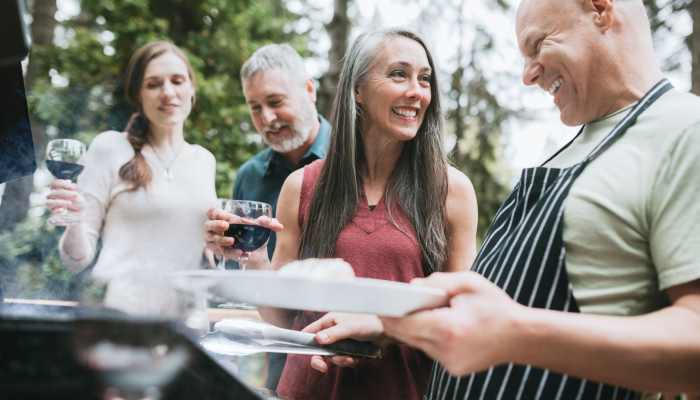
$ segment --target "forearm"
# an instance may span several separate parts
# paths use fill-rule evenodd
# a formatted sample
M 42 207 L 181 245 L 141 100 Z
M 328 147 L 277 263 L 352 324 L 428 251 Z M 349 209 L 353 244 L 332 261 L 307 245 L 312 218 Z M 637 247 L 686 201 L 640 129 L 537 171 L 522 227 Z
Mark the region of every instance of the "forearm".
M 262 319 L 267 322 L 279 327 L 287 329 L 291 329 L 296 313 L 296 311 L 278 308 L 268 307 L 258 307 L 258 311 Z
M 700 315 L 697 311 L 677 306 L 671 306 L 655 313 L 634 317 L 611 317 L 557 312 L 524 308 L 513 329 L 517 338 L 512 342 L 517 345 L 512 350 L 517 363 L 528 364 L 591 380 L 604 382 L 649 392 L 696 392 L 700 390 L 698 375 L 700 368 Z
M 67 226 L 59 242 L 59 252 L 64 265 L 70 270 L 74 272 L 79 272 L 86 267 L 93 259 L 95 251 L 95 245 L 89 236 L 83 223 L 79 223 Z

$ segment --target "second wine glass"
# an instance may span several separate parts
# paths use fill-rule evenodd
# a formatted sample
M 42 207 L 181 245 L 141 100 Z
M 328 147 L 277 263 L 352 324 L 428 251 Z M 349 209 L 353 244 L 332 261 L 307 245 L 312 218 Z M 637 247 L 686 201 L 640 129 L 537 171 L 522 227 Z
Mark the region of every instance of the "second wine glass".
M 60 179 L 70 180 L 74 182 L 83 170 L 82 158 L 86 151 L 86 146 L 78 140 L 72 139 L 56 139 L 50 141 L 47 145 L 46 164 L 47 168 L 55 178 Z M 49 223 L 58 226 L 64 226 L 79 222 L 79 218 L 77 214 L 69 211 L 65 208 L 61 208 L 54 213 L 49 219 Z
M 272 206 L 268 203 L 244 200 L 220 199 L 219 201 L 222 210 L 241 218 L 240 223 L 235 224 L 231 224 L 224 235 L 235 238 L 233 248 L 241 250 L 243 252 L 238 261 L 241 270 L 245 270 L 246 268 L 250 253 L 266 246 L 270 237 L 271 233 L 270 229 L 261 225 L 257 222 L 260 217 L 265 217 L 272 218 Z

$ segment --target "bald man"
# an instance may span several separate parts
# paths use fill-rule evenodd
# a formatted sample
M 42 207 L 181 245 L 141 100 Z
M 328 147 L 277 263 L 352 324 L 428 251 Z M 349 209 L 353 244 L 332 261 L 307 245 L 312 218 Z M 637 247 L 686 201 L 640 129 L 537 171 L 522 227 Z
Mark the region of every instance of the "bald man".
M 525 62 L 523 81 L 550 93 L 565 125 L 584 125 L 577 137 L 538 167 L 524 170 L 520 182 L 498 212 L 470 273 L 437 273 L 417 283 L 447 290 L 449 305 L 398 319 L 381 319 L 382 324 L 365 324 L 361 335 L 357 325 L 326 324 L 316 337 L 323 344 L 348 336 L 368 339 L 383 334 L 423 350 L 436 361 L 426 399 L 640 399 L 653 392 L 700 392 L 700 200 L 700 98 L 672 89 L 655 60 L 648 20 L 641 0 L 523 0 L 519 6 L 516 23 L 517 40 Z M 335 363 L 350 365 L 350 360 L 336 358 Z

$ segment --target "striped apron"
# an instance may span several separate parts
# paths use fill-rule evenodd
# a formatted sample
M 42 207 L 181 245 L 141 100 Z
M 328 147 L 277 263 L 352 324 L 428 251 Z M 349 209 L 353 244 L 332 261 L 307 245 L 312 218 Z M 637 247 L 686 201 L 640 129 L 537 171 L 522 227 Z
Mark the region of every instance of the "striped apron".
M 627 114 L 581 163 L 562 169 L 542 167 L 574 141 L 572 140 L 540 167 L 523 170 L 520 181 L 497 213 L 472 268 L 501 288 L 516 301 L 527 306 L 569 312 L 579 312 L 567 275 L 565 260 L 566 253 L 562 235 L 564 204 L 572 184 L 587 166 L 614 143 L 652 103 L 673 86 L 665 79 L 655 85 Z M 452 376 L 439 364 L 435 363 L 425 398 L 430 400 L 477 399 L 481 400 L 520 399 L 536 400 L 543 399 L 639 399 L 641 395 L 630 390 L 564 375 L 526 365 L 511 364 L 495 366 L 485 371 L 461 377 Z

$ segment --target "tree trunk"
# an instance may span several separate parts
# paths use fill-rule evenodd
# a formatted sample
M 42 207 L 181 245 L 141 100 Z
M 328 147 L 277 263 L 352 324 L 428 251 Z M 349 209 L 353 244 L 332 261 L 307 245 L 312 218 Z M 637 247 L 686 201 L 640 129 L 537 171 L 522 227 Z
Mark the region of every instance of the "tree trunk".
M 0 208 L 0 231 L 13 229 L 15 225 L 24 219 L 28 212 L 30 204 L 29 198 L 33 188 L 33 175 L 25 177 L 8 182 L 6 188 Z M 56 0 L 34 0 L 32 10 L 33 21 L 31 27 L 32 43 L 33 49 L 53 45 L 54 31 L 56 25 L 55 14 L 57 10 Z M 40 122 L 33 118 L 30 111 L 30 119 L 36 159 L 41 160 L 45 147 L 45 127 Z M 31 54 L 25 78 L 25 93 L 30 91 L 39 73 L 38 64 L 31 62 Z
M 690 48 L 692 61 L 691 78 L 692 85 L 691 90 L 695 95 L 700 95 L 700 0 L 694 0 L 690 6 L 690 12 L 693 22 L 693 31 L 691 35 Z
M 330 116 L 331 109 L 342 67 L 342 59 L 348 47 L 348 39 L 351 27 L 351 22 L 348 16 L 348 9 L 351 0 L 334 0 L 334 12 L 332 20 L 325 26 L 331 40 L 331 47 L 328 56 L 329 64 L 329 68 L 325 75 L 320 79 L 320 87 L 318 93 L 318 108 L 321 113 L 326 116 Z

